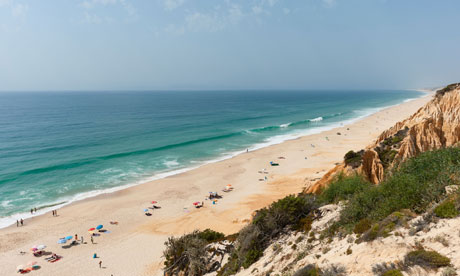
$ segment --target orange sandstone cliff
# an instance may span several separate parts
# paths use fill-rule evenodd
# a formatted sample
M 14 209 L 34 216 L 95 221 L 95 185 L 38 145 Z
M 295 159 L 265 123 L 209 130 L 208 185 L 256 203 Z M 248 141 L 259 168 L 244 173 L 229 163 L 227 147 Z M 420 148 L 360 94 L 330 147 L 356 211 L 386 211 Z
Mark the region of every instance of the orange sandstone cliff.
M 397 123 L 392 127 L 381 134 L 376 141 L 365 149 L 357 153 L 350 152 L 345 156 L 345 160 L 327 173 L 317 182 L 305 191 L 308 193 L 317 193 L 324 187 L 329 184 L 334 177 L 340 173 L 347 175 L 356 172 L 363 175 L 372 183 L 377 184 L 381 182 L 385 176 L 385 172 L 394 167 L 397 167 L 400 162 L 423 152 L 459 144 L 460 140 L 460 83 L 448 85 L 444 88 L 437 91 L 433 99 L 406 120 Z

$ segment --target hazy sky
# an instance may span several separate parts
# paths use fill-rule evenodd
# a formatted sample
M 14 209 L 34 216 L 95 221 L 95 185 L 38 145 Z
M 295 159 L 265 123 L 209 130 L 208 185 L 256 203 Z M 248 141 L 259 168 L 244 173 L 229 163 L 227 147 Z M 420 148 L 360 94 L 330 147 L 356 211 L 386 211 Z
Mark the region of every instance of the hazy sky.
M 352 88 L 406 88 L 425 87 L 460 81 L 460 0 L 207 0 L 39 0 L 0 0 L 0 90 L 39 90 L 220 89 L 279 89 Z

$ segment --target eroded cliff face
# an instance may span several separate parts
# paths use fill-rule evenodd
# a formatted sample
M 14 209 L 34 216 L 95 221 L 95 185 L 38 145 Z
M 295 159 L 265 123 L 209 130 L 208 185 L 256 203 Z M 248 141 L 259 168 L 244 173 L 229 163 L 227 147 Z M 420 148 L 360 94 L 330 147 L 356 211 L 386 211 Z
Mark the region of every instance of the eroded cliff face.
M 378 138 L 375 143 L 367 147 L 361 154 L 360 165 L 352 168 L 344 162 L 338 165 L 330 171 L 320 180 L 311 187 L 305 191 L 308 193 L 317 193 L 325 186 L 339 173 L 343 173 L 347 175 L 354 172 L 360 173 L 367 177 L 372 183 L 377 184 L 381 182 L 385 175 L 385 171 L 396 166 L 402 161 L 423 152 L 455 145 L 460 144 L 460 83 L 450 85 L 445 88 L 438 91 L 433 99 L 409 118 L 401 122 L 396 123 L 393 127 L 383 132 Z

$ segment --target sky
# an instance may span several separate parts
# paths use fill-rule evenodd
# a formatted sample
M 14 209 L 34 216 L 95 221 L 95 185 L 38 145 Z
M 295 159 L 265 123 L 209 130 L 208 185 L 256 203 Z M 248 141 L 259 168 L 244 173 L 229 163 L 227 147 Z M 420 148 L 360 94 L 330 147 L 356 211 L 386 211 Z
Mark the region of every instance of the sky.
M 127 90 L 201 90 L 258 89 L 403 89 L 431 87 L 460 81 L 460 0 L 206 0 L 0 0 L 0 91 Z

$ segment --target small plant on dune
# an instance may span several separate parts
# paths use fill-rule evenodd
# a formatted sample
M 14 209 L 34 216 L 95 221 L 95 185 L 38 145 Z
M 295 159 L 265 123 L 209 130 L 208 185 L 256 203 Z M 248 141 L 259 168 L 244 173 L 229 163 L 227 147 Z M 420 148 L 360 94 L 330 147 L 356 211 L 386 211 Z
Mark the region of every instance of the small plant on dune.
M 454 276 L 458 275 L 455 269 L 451 267 L 446 267 L 442 272 L 442 276 Z
M 403 266 L 399 263 L 389 262 L 391 263 L 385 263 L 375 264 L 372 266 L 372 270 L 375 275 L 382 276 L 402 276 L 401 270 Z
M 409 266 L 418 265 L 425 268 L 432 268 L 432 269 L 451 265 L 451 262 L 449 258 L 435 251 L 427 251 L 423 249 L 412 251 L 406 255 L 404 260 L 406 265 Z
M 392 269 L 394 270 L 389 270 L 382 274 L 380 275 L 383 276 L 403 276 L 402 272 L 401 271 L 397 269 Z
M 362 162 L 362 152 L 355 152 L 352 150 L 350 150 L 350 151 L 346 153 L 344 157 L 344 161 L 347 166 L 351 166 L 354 168 L 356 168 L 360 166 Z
M 293 276 L 318 276 L 322 275 L 320 273 L 321 271 L 315 266 L 310 264 L 302 268 L 295 272 Z
M 458 216 L 459 214 L 459 212 L 456 207 L 453 201 L 451 200 L 446 200 L 437 206 L 434 210 L 435 215 L 441 218 L 453 218 Z
M 339 264 L 332 264 L 322 269 L 320 275 L 323 276 L 346 276 L 346 268 L 343 266 Z

